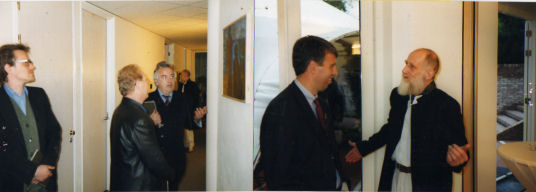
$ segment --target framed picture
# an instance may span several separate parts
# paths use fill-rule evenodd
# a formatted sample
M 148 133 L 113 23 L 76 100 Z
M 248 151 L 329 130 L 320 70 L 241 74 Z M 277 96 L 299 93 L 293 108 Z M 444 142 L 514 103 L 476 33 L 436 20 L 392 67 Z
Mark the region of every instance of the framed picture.
M 240 101 L 245 102 L 246 88 L 246 76 L 245 72 L 246 68 L 246 16 L 244 15 L 229 25 L 224 28 L 223 33 L 223 96 L 229 97 Z

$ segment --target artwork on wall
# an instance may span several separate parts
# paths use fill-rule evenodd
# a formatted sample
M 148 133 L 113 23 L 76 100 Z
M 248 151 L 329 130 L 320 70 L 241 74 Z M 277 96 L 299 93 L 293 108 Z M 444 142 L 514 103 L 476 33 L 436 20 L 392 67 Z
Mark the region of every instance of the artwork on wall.
M 235 99 L 242 101 L 245 101 L 245 90 L 246 84 L 245 80 L 246 76 L 245 72 L 246 68 L 246 62 L 245 58 L 246 52 L 246 16 L 243 16 L 223 29 L 223 96 L 229 97 Z

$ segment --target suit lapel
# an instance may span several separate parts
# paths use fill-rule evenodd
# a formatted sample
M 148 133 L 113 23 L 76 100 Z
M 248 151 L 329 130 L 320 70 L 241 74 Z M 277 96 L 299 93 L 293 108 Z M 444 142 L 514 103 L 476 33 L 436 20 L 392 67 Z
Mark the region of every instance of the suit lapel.
M 6 122 L 8 129 L 13 129 L 17 136 L 17 139 L 19 143 L 24 144 L 24 139 L 22 135 L 22 133 L 20 129 L 20 124 L 16 115 L 15 109 L 14 109 L 9 97 L 5 91 L 3 87 L 4 86 L 3 84 L 1 88 L 0 86 L 0 106 L 2 106 L 0 109 L 0 113 L 3 117 L 3 118 Z M 26 151 L 24 151 L 24 154 L 26 154 Z M 22 149 L 26 150 L 24 147 Z
M 156 103 L 158 105 L 162 105 L 163 107 L 164 103 L 164 102 L 158 91 L 158 89 L 152 93 L 153 99 Z
M 40 146 L 44 148 L 45 136 L 45 132 L 44 128 L 46 127 L 45 121 L 43 121 L 43 119 L 46 115 L 42 110 L 42 108 L 40 108 L 38 95 L 36 95 L 32 88 L 28 87 L 28 102 L 30 105 L 33 111 L 34 115 L 40 140 Z
M 291 87 L 294 92 L 293 96 L 294 95 L 295 99 L 305 113 L 306 118 L 313 129 L 316 135 L 322 137 L 326 137 L 326 134 L 320 122 L 316 116 L 314 114 L 311 107 L 308 103 L 307 100 L 304 95 L 294 82 L 293 82 L 291 86 Z

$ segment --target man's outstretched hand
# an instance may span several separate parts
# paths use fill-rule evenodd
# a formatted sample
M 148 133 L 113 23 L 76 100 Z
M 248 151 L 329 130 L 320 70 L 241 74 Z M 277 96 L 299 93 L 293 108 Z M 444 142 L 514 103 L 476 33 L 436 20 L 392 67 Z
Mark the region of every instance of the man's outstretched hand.
M 353 147 L 353 149 L 348 152 L 345 157 L 347 163 L 354 163 L 360 161 L 362 158 L 362 156 L 358 149 L 357 150 L 356 143 L 349 141 L 348 140 L 349 145 Z

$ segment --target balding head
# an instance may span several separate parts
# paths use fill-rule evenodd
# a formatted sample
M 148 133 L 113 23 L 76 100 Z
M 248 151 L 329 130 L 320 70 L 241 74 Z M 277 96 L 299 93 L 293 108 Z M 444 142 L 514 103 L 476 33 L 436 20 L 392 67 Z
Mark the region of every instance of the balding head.
M 402 80 L 398 89 L 398 93 L 401 95 L 409 95 L 407 94 L 417 95 L 421 93 L 429 84 L 433 82 L 439 70 L 440 65 L 438 56 L 435 52 L 429 49 L 424 48 L 420 48 L 413 51 L 409 54 L 405 62 L 406 64 L 402 71 Z
M 422 57 L 424 63 L 426 67 L 428 67 L 432 69 L 434 73 L 434 79 L 436 77 L 440 67 L 440 62 L 439 58 L 435 52 L 433 50 L 425 48 L 420 48 L 411 52 L 408 57 L 414 56 L 421 57 Z

